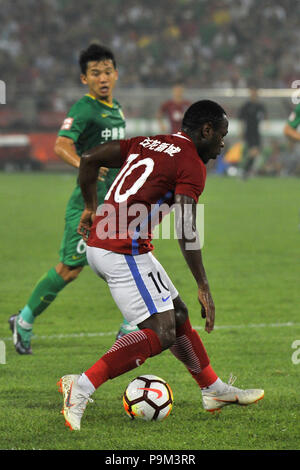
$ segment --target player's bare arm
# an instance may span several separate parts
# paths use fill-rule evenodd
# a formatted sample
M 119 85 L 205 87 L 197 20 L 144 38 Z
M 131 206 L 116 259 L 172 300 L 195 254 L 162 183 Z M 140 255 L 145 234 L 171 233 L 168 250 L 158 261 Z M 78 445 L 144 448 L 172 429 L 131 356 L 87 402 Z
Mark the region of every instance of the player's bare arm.
M 180 247 L 184 257 L 194 277 L 198 287 L 198 299 L 201 305 L 201 313 L 203 318 L 206 318 L 205 330 L 209 333 L 213 330 L 214 326 L 215 312 L 215 306 L 211 295 L 208 281 L 202 259 L 202 255 L 200 247 L 198 234 L 196 226 L 196 203 L 193 198 L 185 195 L 179 195 L 175 195 L 175 202 L 177 206 L 176 215 L 176 228 Z
M 57 156 L 70 165 L 76 168 L 79 168 L 80 164 L 80 158 L 77 154 L 75 146 L 73 140 L 69 138 L 61 136 L 59 136 L 56 141 L 55 145 L 54 150 Z
M 298 131 L 288 124 L 286 124 L 284 128 L 284 133 L 286 137 L 291 138 L 291 139 L 296 141 L 300 141 L 300 134 Z
M 93 148 L 83 154 L 80 160 L 79 175 L 79 182 L 85 203 L 85 209 L 82 214 L 78 228 L 78 232 L 86 242 L 94 219 L 98 203 L 97 198 L 97 181 L 100 167 L 104 166 L 110 168 L 117 168 L 121 167 L 122 163 L 119 141 L 112 141 Z
M 56 141 L 55 145 L 54 150 L 57 156 L 70 165 L 78 169 L 80 165 L 80 158 L 77 154 L 75 145 L 72 139 L 67 137 L 59 136 Z M 106 174 L 107 174 L 108 168 L 104 167 L 101 167 L 98 172 L 98 180 L 103 181 Z

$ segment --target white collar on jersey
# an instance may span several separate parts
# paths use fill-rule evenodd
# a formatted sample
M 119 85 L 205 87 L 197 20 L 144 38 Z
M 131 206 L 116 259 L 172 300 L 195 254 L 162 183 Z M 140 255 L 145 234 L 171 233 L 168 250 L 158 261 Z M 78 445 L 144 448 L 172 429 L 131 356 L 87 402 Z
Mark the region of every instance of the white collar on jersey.
M 179 137 L 186 140 L 191 141 L 189 138 L 182 135 L 181 131 L 180 131 L 177 133 L 171 135 L 173 136 Z

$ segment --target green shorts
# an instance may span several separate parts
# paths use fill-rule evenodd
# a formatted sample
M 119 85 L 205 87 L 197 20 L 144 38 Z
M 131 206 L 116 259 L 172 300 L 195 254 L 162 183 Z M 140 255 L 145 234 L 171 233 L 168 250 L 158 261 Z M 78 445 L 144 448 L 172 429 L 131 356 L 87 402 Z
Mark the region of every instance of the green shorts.
M 82 238 L 77 232 L 77 230 L 82 213 L 84 209 L 84 202 L 80 188 L 77 184 L 67 204 L 65 216 L 65 228 L 59 252 L 59 258 L 62 263 L 68 266 L 76 267 L 87 265 L 86 252 L 86 244 Z M 104 182 L 99 182 L 97 191 L 98 199 L 98 204 L 102 204 L 105 196 L 118 171 L 114 169 L 110 169 L 108 174 Z

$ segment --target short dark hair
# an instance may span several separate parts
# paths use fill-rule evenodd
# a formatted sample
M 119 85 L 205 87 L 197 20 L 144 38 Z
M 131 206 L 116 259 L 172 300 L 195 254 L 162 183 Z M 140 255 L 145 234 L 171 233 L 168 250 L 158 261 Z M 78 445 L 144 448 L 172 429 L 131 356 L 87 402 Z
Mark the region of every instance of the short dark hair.
M 207 122 L 211 122 L 214 129 L 218 128 L 220 123 L 224 118 L 224 114 L 226 117 L 226 111 L 217 103 L 213 101 L 209 100 L 200 100 L 200 101 L 193 103 L 187 110 L 184 115 L 182 122 L 182 130 L 192 131 L 200 127 Z
M 111 50 L 106 47 L 95 43 L 91 43 L 86 50 L 81 51 L 79 58 L 79 63 L 82 74 L 86 74 L 87 69 L 87 65 L 89 61 L 96 61 L 111 60 L 116 69 L 116 61 L 114 56 Z

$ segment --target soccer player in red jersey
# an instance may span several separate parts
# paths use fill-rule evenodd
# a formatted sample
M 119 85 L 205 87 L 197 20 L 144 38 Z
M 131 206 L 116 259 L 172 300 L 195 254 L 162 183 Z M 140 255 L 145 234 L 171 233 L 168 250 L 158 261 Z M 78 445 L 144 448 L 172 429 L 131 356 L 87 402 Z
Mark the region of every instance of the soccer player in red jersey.
M 181 131 L 175 134 L 133 138 L 103 144 L 85 153 L 81 160 L 79 180 L 86 206 L 81 218 L 78 230 L 87 241 L 87 257 L 90 265 L 97 275 L 105 280 L 118 307 L 127 321 L 140 329 L 118 339 L 99 360 L 81 375 L 65 375 L 58 383 L 64 398 L 63 412 L 67 425 L 72 429 L 79 430 L 84 410 L 91 394 L 105 382 L 142 365 L 146 360 L 168 349 L 184 364 L 201 389 L 203 406 L 208 411 L 215 411 L 226 405 L 233 404 L 248 405 L 264 397 L 264 391 L 259 389 L 242 390 L 223 382 L 214 371 L 204 346 L 198 334 L 191 326 L 187 308 L 165 270 L 152 254 L 151 230 L 174 203 L 175 207 L 176 226 L 180 248 L 196 282 L 202 317 L 205 318 L 205 330 L 209 333 L 214 329 L 215 309 L 203 263 L 196 225 L 196 205 L 205 185 L 207 161 L 217 157 L 224 146 L 224 139 L 228 129 L 228 121 L 224 109 L 213 101 L 205 100 L 192 104 L 184 115 Z M 97 208 L 96 182 L 100 166 L 121 168 L 105 198 L 104 204 Z
M 180 131 L 181 127 L 182 119 L 185 112 L 190 105 L 190 101 L 184 98 L 184 85 L 180 82 L 173 85 L 172 92 L 172 98 L 162 103 L 157 113 L 157 117 L 161 133 L 169 133 L 167 132 L 175 133 Z M 170 129 L 167 129 L 165 123 L 164 119 L 165 117 L 168 121 Z

